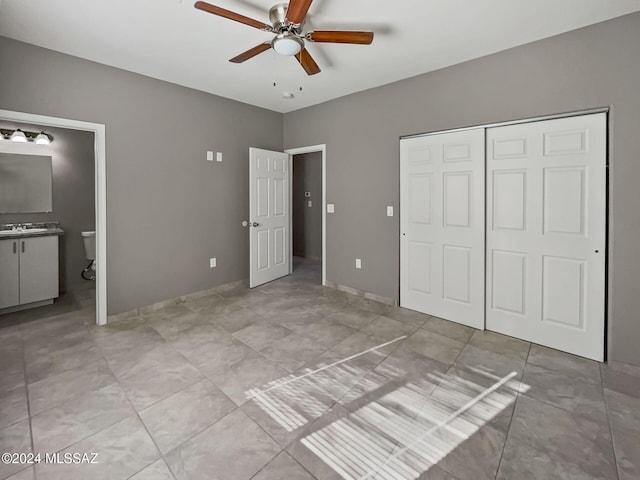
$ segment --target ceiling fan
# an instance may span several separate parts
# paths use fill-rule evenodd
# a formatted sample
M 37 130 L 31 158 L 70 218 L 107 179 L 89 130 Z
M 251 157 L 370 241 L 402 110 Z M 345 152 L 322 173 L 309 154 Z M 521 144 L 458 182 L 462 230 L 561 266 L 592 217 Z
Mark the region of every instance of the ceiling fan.
M 313 0 L 290 0 L 289 4 L 283 3 L 273 6 L 269 11 L 270 25 L 245 16 L 202 1 L 197 1 L 194 6 L 197 9 L 248 25 L 267 32 L 276 34 L 272 40 L 260 44 L 231 59 L 231 63 L 241 63 L 272 48 L 279 54 L 287 56 L 295 56 L 308 75 L 313 75 L 322 71 L 305 47 L 305 41 L 324 43 L 371 44 L 374 36 L 373 32 L 357 31 L 349 31 L 319 30 L 303 33 L 303 27 L 307 13 Z

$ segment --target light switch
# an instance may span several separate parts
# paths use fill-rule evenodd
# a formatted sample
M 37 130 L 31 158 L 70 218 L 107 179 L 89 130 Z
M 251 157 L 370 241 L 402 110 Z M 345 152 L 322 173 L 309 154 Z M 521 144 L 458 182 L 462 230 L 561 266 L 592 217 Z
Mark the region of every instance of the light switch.
M 211 151 L 207 151 L 206 156 L 207 161 L 213 161 L 213 152 Z
M 217 265 L 217 260 L 214 256 L 214 258 L 210 258 L 210 268 L 215 268 Z
M 357 269 L 361 269 L 362 267 L 361 263 L 361 259 L 357 258 L 356 257 L 355 264 L 355 265 Z
M 327 213 L 334 213 L 335 209 L 334 204 L 327 204 Z
M 312 201 L 310 200 L 308 200 L 308 208 L 311 208 L 312 206 Z
M 393 206 L 387 206 L 387 216 L 389 217 L 393 217 Z
M 216 161 L 218 162 L 222 162 L 222 152 L 217 152 L 216 155 Z

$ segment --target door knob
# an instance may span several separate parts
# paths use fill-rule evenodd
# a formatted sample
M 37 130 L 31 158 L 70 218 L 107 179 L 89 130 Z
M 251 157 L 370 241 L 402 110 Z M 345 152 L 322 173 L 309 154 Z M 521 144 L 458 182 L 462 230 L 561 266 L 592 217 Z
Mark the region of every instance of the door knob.
M 253 222 L 251 226 L 256 227 L 258 227 L 260 224 L 256 222 Z

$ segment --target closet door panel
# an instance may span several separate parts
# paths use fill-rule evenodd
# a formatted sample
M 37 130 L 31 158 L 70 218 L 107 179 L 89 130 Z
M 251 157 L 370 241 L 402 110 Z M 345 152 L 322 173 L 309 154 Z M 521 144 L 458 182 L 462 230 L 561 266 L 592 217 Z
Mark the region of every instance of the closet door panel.
M 488 329 L 599 361 L 603 360 L 604 346 L 606 231 L 606 114 L 597 114 L 487 129 L 487 300 L 486 323 Z
M 485 226 L 484 211 L 484 128 L 401 140 L 401 306 L 477 328 L 484 328 L 484 230 Z

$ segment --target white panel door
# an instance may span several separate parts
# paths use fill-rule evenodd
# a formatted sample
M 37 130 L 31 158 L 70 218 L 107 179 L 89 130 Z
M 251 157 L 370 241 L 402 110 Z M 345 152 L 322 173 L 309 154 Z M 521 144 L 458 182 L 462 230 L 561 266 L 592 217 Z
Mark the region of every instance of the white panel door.
M 606 114 L 589 115 L 487 129 L 487 303 L 486 324 L 488 329 L 596 360 L 602 361 L 604 352 L 606 183 Z
M 484 128 L 401 140 L 401 214 L 401 306 L 480 329 L 484 328 L 485 275 L 484 270 L 484 153 Z
M 290 271 L 289 238 L 289 180 L 288 175 L 289 155 L 282 152 L 274 152 L 250 147 L 250 287 L 252 288 L 281 277 L 288 275 Z

